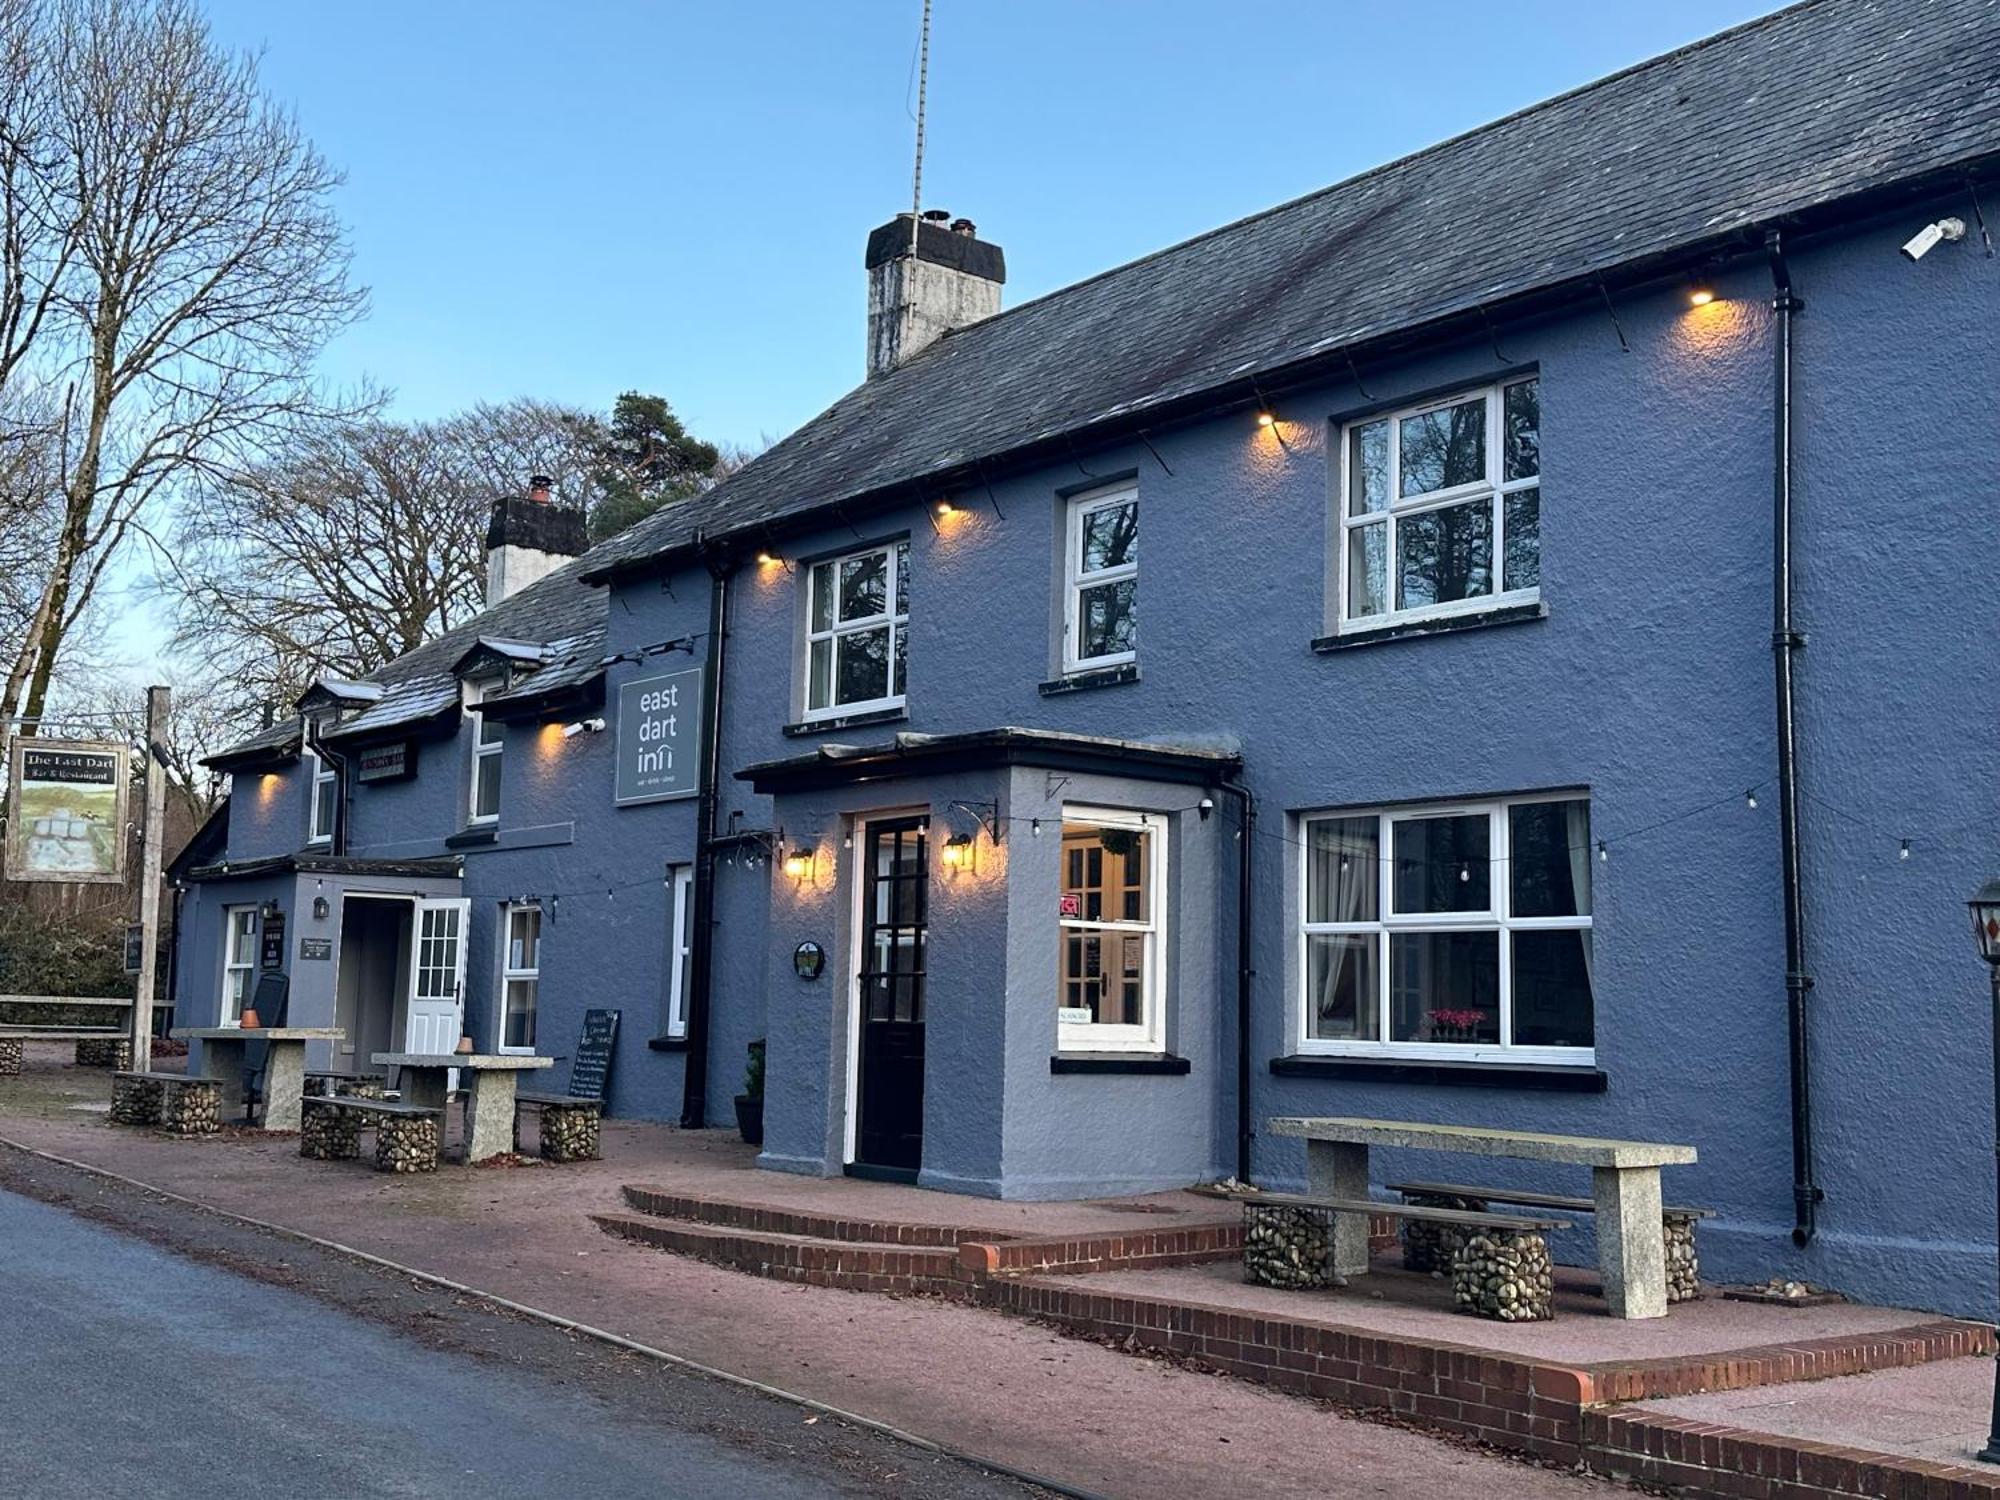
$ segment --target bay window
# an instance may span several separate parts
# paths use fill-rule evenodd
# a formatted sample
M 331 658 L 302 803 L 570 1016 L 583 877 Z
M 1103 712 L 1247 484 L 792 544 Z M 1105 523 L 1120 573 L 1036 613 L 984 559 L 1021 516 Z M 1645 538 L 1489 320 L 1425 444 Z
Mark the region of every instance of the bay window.
M 1058 1048 L 1062 1051 L 1159 1051 L 1163 1050 L 1166 823 L 1159 815 L 1065 807 L 1060 851 Z
M 1343 432 L 1340 489 L 1339 619 L 1345 629 L 1443 617 L 1537 601 L 1540 583 L 1539 382 L 1531 377 L 1350 423 Z
M 1132 662 L 1136 657 L 1138 545 L 1138 495 L 1136 485 L 1124 484 L 1074 497 L 1069 503 L 1066 531 L 1064 671 L 1085 671 Z
M 813 564 L 808 575 L 805 718 L 810 719 L 900 707 L 904 701 L 907 652 L 909 543 L 905 540 Z
M 1315 815 L 1301 819 L 1300 1031 L 1301 1052 L 1588 1064 L 1593 1058 L 1591 846 L 1587 798 L 1540 796 L 1474 804 Z

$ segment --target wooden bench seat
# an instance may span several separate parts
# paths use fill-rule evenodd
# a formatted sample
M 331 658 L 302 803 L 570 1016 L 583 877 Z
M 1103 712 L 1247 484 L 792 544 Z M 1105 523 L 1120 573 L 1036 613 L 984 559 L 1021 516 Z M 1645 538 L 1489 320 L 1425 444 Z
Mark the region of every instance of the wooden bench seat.
M 0 1025 L 0 1038 L 28 1040 L 43 1039 L 53 1040 L 124 1039 L 128 1034 L 124 1028 L 114 1027 L 76 1026 L 52 1024 Z

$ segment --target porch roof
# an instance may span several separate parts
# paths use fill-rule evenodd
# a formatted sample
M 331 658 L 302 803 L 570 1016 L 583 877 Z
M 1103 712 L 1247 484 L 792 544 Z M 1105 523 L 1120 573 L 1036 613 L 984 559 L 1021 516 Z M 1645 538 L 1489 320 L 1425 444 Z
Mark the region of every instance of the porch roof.
M 946 735 L 902 733 L 889 743 L 870 746 L 825 744 L 812 754 L 755 764 L 736 773 L 737 779 L 749 781 L 757 793 L 772 794 L 1012 765 L 1122 776 L 1188 784 L 1216 784 L 1240 772 L 1243 757 L 1233 746 L 1162 743 L 1006 726 Z
M 394 876 L 459 878 L 463 872 L 462 860 L 454 856 L 392 859 L 316 854 L 288 854 L 236 861 L 223 861 L 190 869 L 185 878 L 192 882 L 251 878 L 286 873 L 325 874 L 366 877 Z

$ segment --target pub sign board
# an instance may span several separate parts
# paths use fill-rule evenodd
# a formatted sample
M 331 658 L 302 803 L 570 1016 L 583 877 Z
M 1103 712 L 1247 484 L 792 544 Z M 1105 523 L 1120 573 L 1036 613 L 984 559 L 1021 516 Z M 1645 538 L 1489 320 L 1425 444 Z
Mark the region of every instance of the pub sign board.
M 699 667 L 634 679 L 621 685 L 618 694 L 615 793 L 615 805 L 628 806 L 694 796 L 699 792 L 699 744 L 702 709 L 703 672 Z
M 357 779 L 364 783 L 404 780 L 413 774 L 412 745 L 407 741 L 399 741 L 375 746 L 356 752 Z
M 116 883 L 124 879 L 129 749 L 124 744 L 40 740 L 23 736 L 13 741 L 9 767 L 7 829 L 3 863 L 6 877 L 18 881 Z

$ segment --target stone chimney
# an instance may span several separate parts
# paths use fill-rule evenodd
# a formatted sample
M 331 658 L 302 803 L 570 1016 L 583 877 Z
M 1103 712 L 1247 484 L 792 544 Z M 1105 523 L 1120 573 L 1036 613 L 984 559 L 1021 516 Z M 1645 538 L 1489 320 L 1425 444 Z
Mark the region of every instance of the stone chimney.
M 527 496 L 504 497 L 495 504 L 486 534 L 487 568 L 485 603 L 490 608 L 545 576 L 571 558 L 582 554 L 588 546 L 585 514 L 581 508 L 554 504 L 549 477 L 538 475 L 530 478 Z
M 961 218 L 946 224 L 949 215 L 934 209 L 925 213 L 913 248 L 911 215 L 904 213 L 872 232 L 867 242 L 868 302 L 868 377 L 873 378 L 899 366 L 946 333 L 998 313 L 1006 270 L 1001 247 L 978 239 L 973 221 Z

